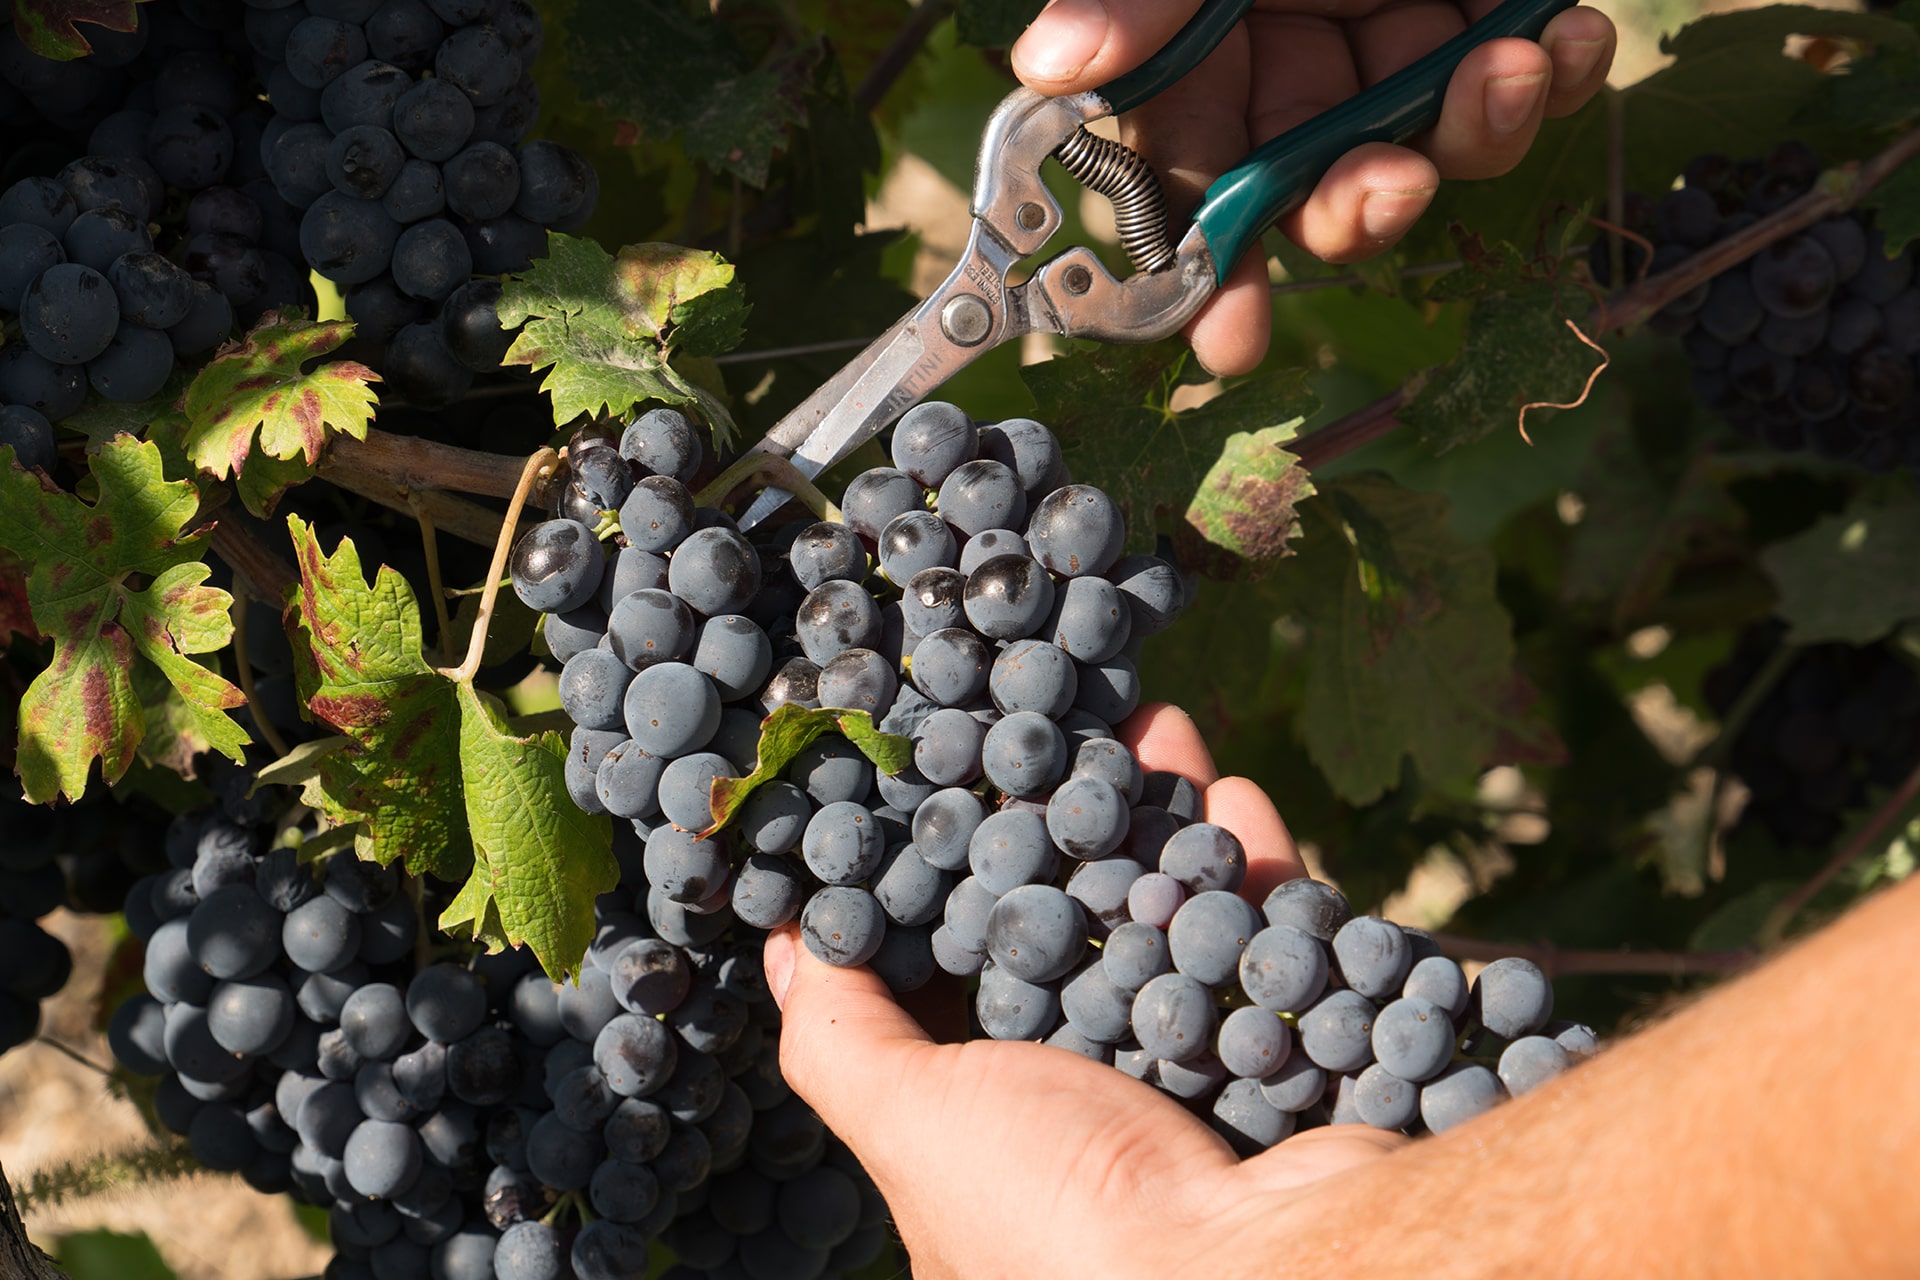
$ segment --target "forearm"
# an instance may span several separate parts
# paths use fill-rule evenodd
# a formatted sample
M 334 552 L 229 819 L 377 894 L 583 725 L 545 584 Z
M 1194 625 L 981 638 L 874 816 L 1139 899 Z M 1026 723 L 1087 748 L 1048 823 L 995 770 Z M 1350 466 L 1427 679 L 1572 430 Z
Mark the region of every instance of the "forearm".
M 1911 1182 L 1920 1165 L 1920 1021 L 1920 878 L 1884 893 L 1793 952 L 1609 1050 L 1567 1076 L 1454 1132 L 1329 1180 L 1285 1207 L 1252 1205 L 1240 1229 L 1224 1231 L 1212 1275 L 1361 1280 L 1366 1277 L 1680 1277 L 1909 1276 L 1920 1251 L 1920 1219 Z

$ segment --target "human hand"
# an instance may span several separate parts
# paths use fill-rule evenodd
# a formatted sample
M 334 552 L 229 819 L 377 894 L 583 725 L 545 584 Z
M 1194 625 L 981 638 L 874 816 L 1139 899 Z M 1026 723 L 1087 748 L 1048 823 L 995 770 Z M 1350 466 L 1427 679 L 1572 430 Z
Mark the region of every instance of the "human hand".
M 1195 72 L 1121 120 L 1122 138 L 1160 174 L 1172 211 L 1191 210 L 1211 182 L 1255 147 L 1356 94 L 1417 59 L 1495 7 L 1496 0 L 1262 0 Z M 1451 77 L 1438 125 L 1409 148 L 1374 142 L 1354 149 L 1332 167 L 1305 203 L 1278 224 L 1297 245 L 1330 263 L 1373 257 L 1394 245 L 1424 212 L 1441 179 L 1488 179 L 1512 169 L 1530 147 L 1542 119 L 1577 111 L 1603 85 L 1616 36 L 1609 18 L 1593 8 L 1563 10 L 1548 23 L 1539 41 L 1496 39 L 1469 52 Z M 1097 88 L 1156 53 L 1198 8 L 1199 0 L 1053 0 L 1010 50 L 1014 70 L 1028 86 L 1052 96 Z M 1196 356 L 1210 372 L 1227 375 L 1249 372 L 1266 353 L 1272 303 L 1263 255 L 1250 251 L 1185 330 Z
M 764 954 L 768 982 L 783 1010 L 780 1065 L 792 1087 L 852 1149 L 884 1194 L 920 1277 L 1225 1274 L 1203 1254 L 1237 1238 L 1220 1226 L 1242 1211 L 1268 1218 L 1321 1180 L 1393 1149 L 1405 1139 L 1360 1125 L 1309 1130 L 1243 1163 L 1209 1127 L 1164 1092 L 1057 1047 L 1013 1042 L 936 1043 L 867 968 L 834 969 L 810 955 L 791 924 L 769 937 Z M 1138 711 L 1118 732 L 1146 769 L 1182 773 L 1204 792 L 1205 819 L 1234 831 L 1248 853 L 1245 895 L 1258 904 L 1275 884 L 1307 874 L 1291 838 L 1268 796 L 1246 778 L 1220 778 L 1191 719 L 1169 706 Z

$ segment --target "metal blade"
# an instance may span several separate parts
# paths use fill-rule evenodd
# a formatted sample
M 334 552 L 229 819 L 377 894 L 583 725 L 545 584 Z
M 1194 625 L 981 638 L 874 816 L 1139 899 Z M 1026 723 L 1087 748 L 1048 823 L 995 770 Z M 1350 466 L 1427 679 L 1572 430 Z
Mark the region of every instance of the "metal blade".
M 843 459 L 968 364 L 1001 343 L 1025 332 L 1025 310 L 1008 308 L 1004 276 L 1018 256 L 976 220 L 962 259 L 943 284 L 768 432 L 755 450 L 790 457 L 798 471 L 811 478 Z M 738 523 L 744 531 L 763 521 L 793 496 L 772 486 L 758 496 Z

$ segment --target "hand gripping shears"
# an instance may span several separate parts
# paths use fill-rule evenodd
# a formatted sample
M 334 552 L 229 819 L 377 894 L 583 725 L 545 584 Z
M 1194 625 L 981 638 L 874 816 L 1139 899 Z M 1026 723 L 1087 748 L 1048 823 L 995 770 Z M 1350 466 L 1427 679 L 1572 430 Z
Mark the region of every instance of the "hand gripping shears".
M 1346 152 L 1367 141 L 1402 142 L 1435 124 L 1450 75 L 1469 50 L 1498 37 L 1537 37 L 1551 18 L 1576 0 L 1508 0 L 1424 57 L 1354 97 L 1263 144 L 1210 186 L 1184 234 L 1173 242 L 1158 178 L 1136 152 L 1085 130 L 1087 124 L 1140 106 L 1197 67 L 1253 5 L 1253 0 L 1208 0 L 1184 27 L 1146 63 L 1098 89 L 1053 99 L 1022 87 L 1000 102 L 985 127 L 977 160 L 970 236 L 957 266 L 938 288 L 773 427 L 750 451 L 787 458 L 810 479 L 867 442 L 968 363 L 1005 342 L 1036 331 L 1107 342 L 1149 342 L 1174 334 L 1192 317 L 1269 225 L 1303 202 L 1321 176 Z M 1017 266 L 1044 246 L 1063 223 L 1060 205 L 1041 178 L 1041 165 L 1051 156 L 1085 186 L 1112 200 L 1119 239 L 1135 271 L 1117 279 L 1090 249 L 1076 245 L 1038 264 L 1020 284 L 1007 283 Z M 783 489 L 767 488 L 739 521 L 744 530 L 764 520 L 792 496 Z

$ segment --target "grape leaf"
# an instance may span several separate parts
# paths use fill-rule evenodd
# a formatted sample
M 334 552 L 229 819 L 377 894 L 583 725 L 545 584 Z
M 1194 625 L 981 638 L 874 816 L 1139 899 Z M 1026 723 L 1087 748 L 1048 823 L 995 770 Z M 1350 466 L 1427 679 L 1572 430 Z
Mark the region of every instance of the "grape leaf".
M 1530 690 L 1515 670 L 1510 620 L 1495 595 L 1495 560 L 1486 548 L 1462 542 L 1449 531 L 1446 499 L 1405 490 L 1382 477 L 1361 475 L 1330 482 L 1300 510 L 1305 533 L 1295 560 L 1271 582 L 1309 631 L 1300 730 L 1310 756 L 1342 798 L 1369 804 L 1401 781 L 1405 756 L 1429 779 L 1439 782 L 1468 780 L 1488 763 L 1551 760 L 1561 751 L 1551 727 L 1529 715 Z
M 461 786 L 460 727 L 453 685 L 424 659 L 419 609 L 406 580 L 395 570 L 382 566 L 369 586 L 354 542 L 343 537 L 332 556 L 325 555 L 313 530 L 297 516 L 287 518 L 300 576 L 288 613 L 298 694 L 313 716 L 350 740 L 352 748 L 323 755 L 302 799 L 337 825 L 365 822 L 355 847 L 358 856 L 386 865 L 403 858 L 411 871 L 457 881 L 468 867 L 470 850 Z
M 176 367 L 161 390 L 147 400 L 129 403 L 113 401 L 97 395 L 89 396 L 80 409 L 57 422 L 58 427 L 75 431 L 86 437 L 88 452 L 96 452 L 107 441 L 121 433 L 142 435 L 150 424 L 168 413 L 179 401 L 191 379 L 186 369 Z
M 28 594 L 28 570 L 20 560 L 9 552 L 0 549 L 0 647 L 8 646 L 15 635 L 37 640 L 39 635 L 33 624 Z
M 1510 244 L 1483 245 L 1476 237 L 1455 233 L 1465 268 L 1447 275 L 1428 295 L 1437 302 L 1473 298 L 1464 345 L 1456 357 L 1429 378 L 1397 416 L 1437 452 L 1444 452 L 1500 429 L 1518 430 L 1520 407 L 1533 402 L 1574 402 L 1601 356 L 1576 337 L 1565 321 L 1583 319 L 1593 300 L 1582 288 L 1533 269 Z M 1532 427 L 1550 421 L 1552 410 L 1536 410 L 1528 415 Z
M 154 664 L 172 683 L 211 743 L 238 761 L 247 736 L 225 713 L 244 702 L 239 690 L 189 656 L 223 649 L 231 640 L 230 596 L 205 585 L 203 528 L 188 529 L 201 504 L 198 489 L 191 480 L 167 481 L 158 447 L 123 434 L 106 443 L 91 463 L 100 498 L 92 506 L 14 465 L 9 447 L 0 447 L 0 546 L 31 567 L 26 594 L 36 629 L 54 641 L 52 659 L 21 699 L 17 766 L 27 798 L 37 803 L 82 796 L 94 758 L 100 758 L 103 778 L 110 784 L 125 773 L 146 733 L 146 718 L 133 683 L 136 660 Z
M 715 778 L 711 788 L 712 824 L 700 833 L 703 838 L 716 834 L 731 821 L 743 804 L 762 784 L 775 778 L 808 746 L 825 733 L 840 732 L 886 775 L 895 775 L 911 763 L 913 746 L 910 738 L 878 731 L 868 713 L 827 708 L 807 709 L 787 702 L 762 721 L 755 768 L 744 778 Z
M 790 129 L 804 119 L 802 100 L 812 72 L 825 53 L 819 38 L 807 38 L 797 45 L 777 43 L 756 61 L 739 45 L 725 19 L 703 5 L 693 8 L 667 0 L 577 0 L 567 21 L 564 44 L 580 98 L 660 139 L 680 131 L 690 157 L 757 187 L 764 184 L 773 154 L 785 145 Z
M 1572 532 L 1561 585 L 1563 596 L 1572 602 L 1612 602 L 1611 620 L 1616 630 L 1628 630 L 1665 593 L 1679 567 L 1694 556 L 1737 553 L 1744 518 L 1739 505 L 1728 495 L 1708 453 L 1673 459 L 1648 459 L 1629 429 L 1606 431 L 1597 439 L 1579 490 L 1586 501 L 1586 513 Z
M 1895 171 L 1873 190 L 1863 203 L 1875 211 L 1875 224 L 1885 233 L 1887 253 L 1896 255 L 1909 243 L 1920 237 L 1920 165 L 1910 162 Z
M 724 348 L 714 345 L 736 339 L 747 311 L 730 265 L 709 252 L 652 244 L 629 246 L 614 257 L 592 240 L 549 233 L 549 255 L 507 282 L 497 310 L 504 328 L 521 327 L 503 363 L 551 369 L 541 386 L 551 397 L 557 426 L 584 414 L 627 418 L 638 404 L 652 400 L 695 407 L 711 426 L 717 449 L 724 452 L 733 440 L 733 420 L 720 400 L 676 370 L 668 360 L 683 330 L 703 354 Z
M 1130 550 L 1152 551 L 1157 523 L 1163 516 L 1184 519 L 1183 536 L 1207 549 L 1201 567 L 1242 566 L 1247 556 L 1269 559 L 1281 555 L 1293 523 L 1291 506 L 1307 484 L 1296 459 L 1278 448 L 1314 404 L 1302 371 L 1285 369 L 1256 374 L 1196 408 L 1176 411 L 1171 402 L 1176 388 L 1205 378 L 1180 339 L 1145 346 L 1095 345 L 1020 370 L 1044 421 L 1058 433 L 1073 478 L 1105 488 L 1127 518 Z M 1247 521 L 1256 512 L 1269 528 L 1257 537 Z
M 1791 624 L 1790 641 L 1799 645 L 1835 641 L 1856 645 L 1871 644 L 1920 614 L 1920 577 L 1913 572 L 1914 549 L 1920 548 L 1920 503 L 1909 494 L 1901 501 L 1883 504 L 1863 501 L 1762 552 L 1761 562 L 1780 590 L 1777 614 Z
M 238 343 L 228 345 L 194 377 L 180 404 L 188 418 L 184 444 L 193 463 L 219 480 L 241 472 L 243 497 L 255 515 L 264 515 L 262 497 L 285 486 L 287 467 L 271 468 L 276 474 L 263 484 L 246 485 L 245 472 L 251 462 L 267 458 L 316 466 L 330 431 L 364 439 L 377 401 L 369 386 L 379 375 L 354 360 L 332 361 L 307 370 L 302 367 L 336 349 L 352 335 L 353 325 L 346 321 L 308 322 L 299 311 L 269 314 Z
M 12 7 L 14 32 L 27 49 L 43 58 L 63 61 L 78 58 L 92 52 L 93 46 L 75 24 L 82 22 L 95 24 L 117 32 L 132 32 L 139 22 L 134 0 L 14 0 Z
M 1034 20 L 1043 7 L 1043 0 L 959 0 L 955 12 L 957 35 L 962 43 L 989 48 L 1005 48 L 1011 45 Z
M 566 741 L 553 730 L 525 738 L 512 734 L 498 708 L 475 691 L 470 683 L 457 684 L 465 803 L 475 856 L 472 877 L 439 919 L 441 929 L 463 928 L 493 944 L 528 947 L 554 981 L 576 977 L 594 932 L 594 900 L 618 885 L 620 871 L 611 851 L 612 827 L 606 815 L 588 815 L 572 801 L 565 784 Z

